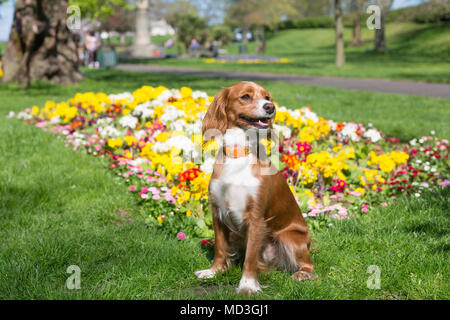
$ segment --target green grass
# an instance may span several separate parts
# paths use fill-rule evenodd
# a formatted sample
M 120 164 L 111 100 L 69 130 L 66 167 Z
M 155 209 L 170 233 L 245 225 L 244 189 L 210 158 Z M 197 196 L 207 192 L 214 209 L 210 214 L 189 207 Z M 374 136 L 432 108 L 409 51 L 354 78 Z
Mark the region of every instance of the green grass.
M 242 298 L 234 293 L 241 274 L 240 267 L 233 267 L 226 275 L 207 281 L 196 280 L 193 271 L 209 266 L 211 256 L 200 249 L 198 241 L 181 242 L 143 224 L 144 215 L 128 188 L 115 177 L 102 160 L 65 148 L 62 140 L 51 134 L 17 120 L 4 118 L 10 110 L 18 111 L 35 104 L 42 105 L 47 99 L 64 100 L 77 92 L 89 90 L 111 92 L 131 91 L 144 84 L 178 87 L 185 85 L 214 94 L 223 86 L 231 84 L 232 80 L 218 79 L 214 81 L 197 77 L 134 73 L 111 71 L 89 71 L 87 80 L 79 85 L 66 87 L 36 84 L 27 92 L 13 85 L 0 85 L 0 151 L 2 158 L 0 169 L 0 231 L 2 238 L 0 249 L 0 299 L 237 299 Z M 269 286 L 255 298 L 270 299 L 449 299 L 449 190 L 426 194 L 416 199 L 399 198 L 392 206 L 372 209 L 367 215 L 336 223 L 332 228 L 317 231 L 313 235 L 313 258 L 319 279 L 312 282 L 298 283 L 291 280 L 288 274 L 276 271 L 261 276 L 261 284 Z M 340 120 L 357 120 L 372 123 L 390 134 L 407 138 L 436 130 L 438 136 L 449 137 L 446 121 L 450 116 L 449 100 L 368 93 L 267 82 L 263 83 L 280 103 L 289 106 L 311 105 L 320 115 Z M 68 290 L 65 285 L 68 265 L 78 265 L 81 269 L 81 290 Z M 381 290 L 369 290 L 366 285 L 369 265 L 378 265 L 381 270 Z
M 346 65 L 340 69 L 334 65 L 334 48 L 335 34 L 333 29 L 301 29 L 280 31 L 277 35 L 268 35 L 266 55 L 292 59 L 293 63 L 285 64 L 268 64 L 260 65 L 229 63 L 223 64 L 217 63 L 209 64 L 200 59 L 175 59 L 151 60 L 146 62 L 153 64 L 216 70 L 262 72 L 275 73 L 367 78 L 381 78 L 450 83 L 450 23 L 439 24 L 390 23 L 386 27 L 388 52 L 384 54 L 373 53 L 373 32 L 362 26 L 363 46 L 356 48 L 350 46 L 353 30 L 346 28 L 344 36 L 346 43 Z M 238 53 L 238 44 L 233 44 L 227 47 L 229 53 Z M 248 47 L 248 54 L 254 54 L 257 44 L 251 42 Z

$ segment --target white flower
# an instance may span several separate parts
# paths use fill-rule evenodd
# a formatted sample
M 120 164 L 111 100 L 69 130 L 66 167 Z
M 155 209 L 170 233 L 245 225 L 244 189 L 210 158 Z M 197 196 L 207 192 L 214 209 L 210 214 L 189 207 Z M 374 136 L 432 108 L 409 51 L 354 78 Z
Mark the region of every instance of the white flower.
M 331 130 L 332 131 L 336 131 L 337 127 L 337 122 L 335 122 L 332 120 L 328 120 L 329 126 Z
M 192 97 L 193 99 L 197 99 L 201 98 L 205 100 L 208 100 L 208 94 L 206 92 L 200 91 L 193 91 L 192 93 Z
M 425 164 L 424 169 L 425 171 L 429 171 L 430 170 L 430 166 L 426 165 Z
M 206 159 L 200 167 L 200 169 L 204 172 L 208 174 L 211 174 L 213 172 L 214 162 L 215 164 L 215 159 L 214 157 L 210 157 Z
M 165 111 L 160 118 L 161 122 L 166 123 L 164 122 L 173 121 L 177 119 L 185 116 L 185 113 L 181 110 L 177 109 L 176 107 L 171 105 L 166 108 L 165 107 Z
M 50 123 L 53 124 L 58 124 L 60 121 L 60 116 L 55 116 L 51 118 Z
M 303 107 L 302 109 L 301 107 L 302 116 L 302 120 L 306 122 L 307 122 L 308 119 L 312 120 L 315 123 L 317 123 L 319 119 L 319 118 L 316 113 L 312 112 L 309 108 L 305 107 Z
M 139 130 L 134 132 L 134 136 L 139 140 L 143 139 L 146 135 L 146 134 L 145 130 Z
M 415 193 L 415 195 L 416 197 L 420 197 L 420 193 Z
M 341 135 L 345 137 L 349 137 L 351 140 L 356 142 L 360 140 L 356 132 L 357 132 L 358 126 L 354 123 L 346 123 L 340 133 L 341 133 Z
M 139 104 L 133 111 L 133 116 L 138 117 L 142 117 L 143 119 L 152 118 L 153 116 L 154 110 L 151 106 L 150 108 L 150 102 L 144 102 L 146 103 Z
M 364 133 L 364 137 L 369 138 L 373 144 L 381 140 L 381 136 L 379 132 L 375 129 L 370 129 Z
M 415 162 L 418 164 L 421 164 L 423 162 L 419 159 L 418 158 Z
M 134 100 L 134 99 L 133 95 L 129 92 L 123 92 L 125 93 L 113 94 L 108 95 L 108 98 L 112 101 L 110 102 L 114 103 L 119 100 L 125 100 L 125 99 L 129 101 L 130 102 Z
M 14 118 L 15 115 L 14 111 L 10 111 L 7 116 L 7 118 Z
M 138 122 L 138 119 L 135 117 L 128 115 L 127 115 L 123 117 L 119 120 L 119 122 L 122 126 L 123 127 L 127 127 L 133 129 L 135 128 Z
M 98 129 L 101 137 L 104 138 L 110 137 L 113 138 L 118 136 L 122 133 L 112 126 L 107 126 L 105 127 L 99 127 Z
M 273 129 L 274 129 L 277 136 L 281 135 L 280 134 L 285 138 L 290 138 L 291 136 L 291 130 L 289 127 L 281 125 L 273 124 Z
M 415 138 L 413 139 L 409 142 L 411 146 L 415 146 L 417 143 L 417 139 Z
M 435 131 L 433 130 L 431 130 L 430 133 L 431 135 L 435 135 Z
M 31 114 L 27 112 L 22 111 L 18 113 L 17 118 L 17 119 L 28 120 L 32 118 L 32 115 Z
M 96 123 L 99 126 L 103 127 L 107 126 L 113 122 L 112 118 L 106 117 L 104 118 L 98 119 Z

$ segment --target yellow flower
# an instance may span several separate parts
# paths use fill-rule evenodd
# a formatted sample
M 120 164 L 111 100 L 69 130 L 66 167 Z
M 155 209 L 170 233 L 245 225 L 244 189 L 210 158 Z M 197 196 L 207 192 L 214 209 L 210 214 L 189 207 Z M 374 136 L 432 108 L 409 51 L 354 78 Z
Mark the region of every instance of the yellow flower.
M 192 212 L 189 208 L 186 213 L 187 218 L 188 217 L 192 215 Z
M 192 95 L 192 89 L 187 87 L 182 87 L 180 91 L 183 98 L 186 99 L 191 97 Z
M 365 191 L 363 188 L 357 188 L 353 191 L 356 192 L 357 192 L 361 194 L 362 195 L 364 195 Z
M 109 147 L 113 148 L 111 149 L 116 149 L 122 146 L 123 144 L 123 142 L 121 138 L 110 138 L 107 143 Z
M 39 111 L 39 107 L 35 106 L 33 106 L 32 109 L 32 114 L 36 116 L 37 114 L 38 116 Z
M 134 136 L 126 136 L 124 139 L 126 143 L 128 146 L 132 146 L 135 142 L 137 144 L 138 141 L 136 137 Z
M 161 225 L 162 223 L 162 218 L 163 217 L 159 216 L 158 215 L 157 220 Z

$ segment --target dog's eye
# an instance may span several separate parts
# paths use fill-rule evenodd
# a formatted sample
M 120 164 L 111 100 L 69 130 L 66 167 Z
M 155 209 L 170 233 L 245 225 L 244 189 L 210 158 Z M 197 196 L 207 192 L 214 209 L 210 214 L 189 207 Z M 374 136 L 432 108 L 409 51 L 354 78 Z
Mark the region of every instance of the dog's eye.
M 270 97 L 268 96 L 266 96 L 265 99 L 270 101 Z
M 251 98 L 252 97 L 248 94 L 246 94 L 242 96 L 241 95 L 241 99 L 246 100 L 250 100 Z

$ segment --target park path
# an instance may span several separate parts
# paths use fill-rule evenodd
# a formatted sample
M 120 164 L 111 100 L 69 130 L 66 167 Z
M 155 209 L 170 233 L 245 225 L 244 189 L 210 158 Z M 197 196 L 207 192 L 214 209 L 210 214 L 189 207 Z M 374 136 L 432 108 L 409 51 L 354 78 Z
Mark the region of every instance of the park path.
M 153 72 L 178 75 L 192 75 L 215 78 L 237 79 L 259 81 L 279 81 L 297 84 L 307 85 L 328 86 L 343 89 L 371 91 L 379 92 L 436 97 L 450 98 L 450 84 L 403 81 L 380 79 L 332 77 L 317 76 L 294 75 L 265 73 L 230 71 L 217 71 L 154 65 L 138 64 L 127 64 L 123 63 L 117 65 L 116 69 L 129 71 L 144 72 Z

